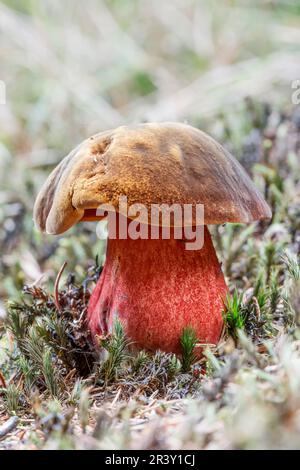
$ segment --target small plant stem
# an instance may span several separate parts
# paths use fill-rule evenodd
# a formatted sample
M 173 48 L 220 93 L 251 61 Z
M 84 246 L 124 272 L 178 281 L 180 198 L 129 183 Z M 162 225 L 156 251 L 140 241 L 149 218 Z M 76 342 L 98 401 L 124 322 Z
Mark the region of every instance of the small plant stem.
M 59 300 L 59 285 L 61 277 L 65 268 L 67 264 L 67 262 L 65 261 L 60 269 L 60 270 L 57 275 L 54 286 L 54 302 L 57 310 L 59 311 L 61 310 L 61 306 Z

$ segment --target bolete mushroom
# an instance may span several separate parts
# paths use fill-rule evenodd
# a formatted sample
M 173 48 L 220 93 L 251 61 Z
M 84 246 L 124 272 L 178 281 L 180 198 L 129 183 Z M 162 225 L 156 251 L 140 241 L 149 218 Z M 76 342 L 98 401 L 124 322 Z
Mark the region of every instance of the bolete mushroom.
M 150 212 L 152 204 L 190 204 L 194 208 L 199 204 L 204 204 L 204 244 L 201 250 L 187 250 L 183 241 L 174 238 L 174 226 L 169 239 L 123 239 L 119 237 L 112 239 L 109 233 L 105 266 L 97 285 L 92 293 L 88 309 L 88 324 L 94 337 L 109 333 L 116 318 L 122 322 L 128 335 L 138 348 L 179 352 L 181 335 L 184 328 L 190 326 L 194 328 L 200 343 L 218 343 L 222 328 L 222 312 L 227 289 L 223 274 L 215 252 L 207 225 L 228 223 L 247 223 L 272 217 L 267 204 L 242 167 L 232 155 L 212 138 L 203 132 L 185 124 L 167 122 L 125 126 L 95 135 L 86 140 L 61 161 L 51 174 L 38 195 L 34 210 L 34 219 L 38 228 L 50 234 L 60 234 L 78 222 L 86 220 L 97 220 L 97 208 L 102 204 L 109 204 L 118 210 L 119 196 L 127 196 L 128 206 L 142 203 Z M 189 224 L 197 225 L 194 211 Z M 120 219 L 127 214 L 120 214 Z

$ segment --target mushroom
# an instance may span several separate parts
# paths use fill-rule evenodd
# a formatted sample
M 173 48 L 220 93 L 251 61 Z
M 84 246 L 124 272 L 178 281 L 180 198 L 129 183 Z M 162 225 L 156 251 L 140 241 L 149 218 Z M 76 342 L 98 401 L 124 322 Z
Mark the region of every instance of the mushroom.
M 175 237 L 175 222 L 169 239 L 162 239 L 161 232 L 164 224 L 159 223 L 159 238 L 153 239 L 112 237 L 108 234 L 106 261 L 100 278 L 91 296 L 88 308 L 87 320 L 93 336 L 109 334 L 117 317 L 123 324 L 126 332 L 137 347 L 152 350 L 160 349 L 169 352 L 180 353 L 180 337 L 185 327 L 190 326 L 195 330 L 200 343 L 217 343 L 223 327 L 222 312 L 227 289 L 222 270 L 216 255 L 207 225 L 229 223 L 249 223 L 271 217 L 271 210 L 242 167 L 227 150 L 205 133 L 186 124 L 166 122 L 125 126 L 95 135 L 86 140 L 61 161 L 48 178 L 37 197 L 34 209 L 34 220 L 39 229 L 50 234 L 61 234 L 80 221 L 101 219 L 96 209 L 102 204 L 107 204 L 119 211 L 118 224 L 125 220 L 129 224 L 131 219 L 121 212 L 118 205 L 120 196 L 126 196 L 128 205 L 143 204 L 150 214 L 153 204 L 181 205 L 190 204 L 194 210 L 189 223 L 193 228 L 197 223 L 194 209 L 199 204 L 204 204 L 204 244 L 201 250 L 187 250 L 184 241 Z M 139 222 L 148 227 L 151 222 L 147 219 Z

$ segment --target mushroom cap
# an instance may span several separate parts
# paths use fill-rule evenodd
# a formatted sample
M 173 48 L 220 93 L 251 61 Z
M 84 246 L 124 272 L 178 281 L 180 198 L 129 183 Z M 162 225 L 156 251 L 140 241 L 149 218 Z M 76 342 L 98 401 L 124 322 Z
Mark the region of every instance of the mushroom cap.
M 149 212 L 152 204 L 192 204 L 193 209 L 198 204 L 204 204 L 204 224 L 221 224 L 227 222 L 247 223 L 271 217 L 271 210 L 239 162 L 224 148 L 207 134 L 186 124 L 167 122 L 165 123 L 150 123 L 121 127 L 97 134 L 84 141 L 59 163 L 47 179 L 36 199 L 34 210 L 34 222 L 40 230 L 53 234 L 62 233 L 81 220 L 87 220 L 101 204 L 110 204 L 118 211 L 120 196 L 127 196 L 128 207 L 134 204 L 144 204 Z M 193 224 L 196 222 L 193 211 Z

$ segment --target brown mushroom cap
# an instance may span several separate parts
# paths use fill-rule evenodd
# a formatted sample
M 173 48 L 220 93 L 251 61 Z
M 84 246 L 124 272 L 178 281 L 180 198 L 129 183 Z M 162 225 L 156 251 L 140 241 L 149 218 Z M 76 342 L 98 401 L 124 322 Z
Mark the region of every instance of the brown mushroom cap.
M 272 217 L 270 209 L 239 162 L 225 149 L 206 133 L 185 124 L 166 122 L 168 123 L 151 123 L 122 127 L 95 135 L 86 140 L 61 161 L 48 178 L 37 197 L 34 209 L 34 220 L 40 230 L 53 234 L 62 233 L 89 214 L 91 209 L 97 209 L 100 204 L 112 204 L 117 210 L 120 196 L 127 196 L 128 206 L 137 203 L 142 203 L 150 210 L 150 204 L 204 204 L 205 212 L 205 224 L 221 224 L 227 222 L 249 223 L 253 221 Z

